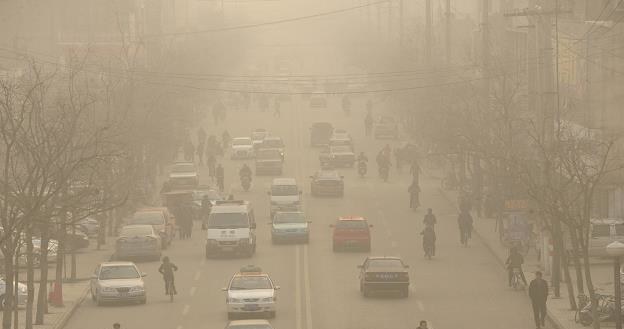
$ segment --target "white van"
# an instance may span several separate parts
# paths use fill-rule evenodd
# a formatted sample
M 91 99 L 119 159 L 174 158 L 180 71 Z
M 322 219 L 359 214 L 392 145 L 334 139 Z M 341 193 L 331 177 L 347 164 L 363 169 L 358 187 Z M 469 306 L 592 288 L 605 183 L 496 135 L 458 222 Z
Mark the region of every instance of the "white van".
M 252 257 L 256 250 L 256 224 L 252 207 L 248 201 L 240 200 L 229 200 L 227 201 L 217 201 L 212 208 L 206 224 L 207 234 L 207 239 L 205 248 L 206 258 L 223 254 L 241 254 L 248 257 Z
M 624 219 L 618 218 L 610 218 L 606 219 L 592 219 L 590 222 L 589 255 L 591 257 L 608 257 L 606 250 L 607 245 L 615 241 L 624 242 Z
M 272 219 L 276 211 L 297 211 L 301 210 L 302 192 L 298 187 L 296 180 L 293 178 L 275 178 L 272 182 L 270 189 L 267 194 L 270 196 L 270 215 Z

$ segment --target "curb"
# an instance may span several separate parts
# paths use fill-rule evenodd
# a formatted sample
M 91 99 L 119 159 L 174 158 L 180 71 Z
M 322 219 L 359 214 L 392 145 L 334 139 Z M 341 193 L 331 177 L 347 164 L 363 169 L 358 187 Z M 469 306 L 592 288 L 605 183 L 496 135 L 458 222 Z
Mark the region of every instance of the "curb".
M 83 303 L 87 296 L 89 291 L 89 286 L 87 285 L 84 289 L 80 296 L 72 305 L 66 312 L 64 312 L 52 327 L 52 329 L 60 329 L 64 328 L 72 316 L 78 308 Z
M 473 232 L 477 237 L 480 241 L 488 250 L 494 257 L 496 259 L 500 266 L 504 268 L 504 260 L 498 256 L 498 255 L 495 251 L 494 247 L 484 238 L 476 228 L 473 228 Z M 547 308 L 547 312 L 546 317 L 548 321 L 552 324 L 554 328 L 559 329 L 566 329 L 566 327 L 554 316 L 549 308 Z M 450 203 L 455 206 L 455 202 L 448 196 L 447 192 L 440 188 L 438 188 L 439 193 Z M 528 289 L 525 292 L 528 297 Z

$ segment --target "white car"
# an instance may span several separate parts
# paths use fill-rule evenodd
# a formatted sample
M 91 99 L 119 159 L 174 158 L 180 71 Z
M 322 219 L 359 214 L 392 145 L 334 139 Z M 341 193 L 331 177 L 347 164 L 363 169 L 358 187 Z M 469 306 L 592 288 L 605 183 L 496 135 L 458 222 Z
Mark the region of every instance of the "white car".
M 254 319 L 252 320 L 237 320 L 229 322 L 225 329 L 274 329 L 267 320 L 261 319 Z
M 24 305 L 26 301 L 27 295 L 27 286 L 24 284 L 18 282 L 18 296 L 17 301 L 18 305 Z M 5 299 L 6 289 L 6 283 L 4 279 L 0 277 L 0 310 L 4 309 L 6 303 Z
M 131 301 L 145 304 L 147 299 L 145 286 L 143 278 L 146 274 L 140 272 L 137 266 L 132 262 L 104 262 L 97 266 L 91 277 L 90 284 L 90 290 L 93 301 L 100 305 L 106 302 L 112 302 Z
M 250 137 L 237 137 L 232 140 L 231 145 L 231 159 L 246 159 L 253 158 L 254 154 L 254 148 L 252 140 Z
M 253 266 L 247 266 L 242 269 L 232 277 L 227 287 L 221 289 L 227 292 L 227 296 L 226 301 L 227 305 L 228 319 L 231 319 L 237 315 L 248 314 L 260 314 L 265 315 L 271 318 L 275 317 L 276 311 L 276 292 L 280 287 L 273 284 L 268 274 L 264 273 L 260 268 Z

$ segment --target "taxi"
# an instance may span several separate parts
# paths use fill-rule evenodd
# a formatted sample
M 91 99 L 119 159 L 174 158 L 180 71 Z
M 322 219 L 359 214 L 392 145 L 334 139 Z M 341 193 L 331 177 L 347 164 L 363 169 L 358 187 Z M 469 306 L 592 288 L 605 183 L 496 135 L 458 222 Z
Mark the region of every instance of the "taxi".
M 344 250 L 352 250 L 356 249 L 366 251 L 371 251 L 371 238 L 370 229 L 373 225 L 369 225 L 367 220 L 360 216 L 342 216 L 344 217 L 339 217 L 335 224 L 329 226 L 334 229 L 332 238 L 333 244 L 332 248 L 334 252 Z
M 246 315 L 263 315 L 269 318 L 274 318 L 276 313 L 276 291 L 281 288 L 275 285 L 267 273 L 263 272 L 261 268 L 251 265 L 242 268 L 231 278 L 227 287 L 221 289 L 227 293 L 226 299 L 228 319 L 232 319 L 237 316 Z

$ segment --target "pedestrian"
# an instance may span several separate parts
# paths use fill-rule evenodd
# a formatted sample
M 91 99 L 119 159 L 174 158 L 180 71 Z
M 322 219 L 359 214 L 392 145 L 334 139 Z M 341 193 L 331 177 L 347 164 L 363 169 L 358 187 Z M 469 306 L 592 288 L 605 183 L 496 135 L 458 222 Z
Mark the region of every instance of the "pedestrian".
M 200 127 L 197 134 L 198 134 L 198 145 L 204 145 L 204 144 L 206 140 L 206 132 L 203 127 Z
M 206 163 L 208 167 L 209 173 L 209 177 L 213 178 L 214 176 L 215 178 L 216 160 L 216 151 L 211 150 L 207 152 L 206 159 Z
M 422 320 L 421 320 L 418 327 L 415 329 L 428 329 L 427 322 L 428 321 Z
M 121 325 L 118 323 L 114 323 L 113 325 L 113 329 L 121 329 Z
M 216 174 L 217 184 L 219 188 L 219 189 L 222 193 L 224 190 L 224 169 L 221 164 L 218 164 L 216 168 Z
M 458 217 L 458 223 L 460 234 L 460 243 L 465 246 L 468 246 L 468 241 L 471 237 L 471 233 L 473 228 L 473 221 L 472 217 L 469 212 L 465 211 L 461 211 Z
M 424 217 L 423 223 L 428 227 L 434 227 L 437 223 L 437 219 L 435 215 L 433 214 L 432 209 L 433 208 L 429 208 L 427 209 L 427 213 Z
M 279 98 L 276 97 L 275 100 L 274 111 L 273 116 L 277 118 L 279 118 L 281 117 L 281 113 L 280 108 L 281 106 Z
M 203 165 L 204 152 L 205 148 L 205 141 L 203 141 L 199 143 L 197 149 L 198 162 L 200 166 Z
M 545 325 L 546 307 L 546 302 L 548 295 L 548 283 L 542 279 L 542 273 L 538 270 L 535 274 L 535 278 L 530 282 L 529 289 L 529 294 L 531 301 L 534 315 L 534 319 L 537 329 L 539 329 Z
M 420 188 L 417 181 L 413 180 L 412 184 L 409 186 L 408 191 L 410 195 L 410 209 L 411 209 L 415 211 L 420 205 L 419 198 Z
M 426 226 L 424 230 L 420 233 L 423 237 L 423 246 L 424 256 L 429 259 L 431 259 L 431 257 L 435 255 L 435 247 L 436 235 L 433 226 Z
M 419 176 L 422 171 L 422 170 L 417 160 L 414 159 L 411 164 L 410 167 L 410 173 L 412 176 L 414 180 L 419 181 Z

